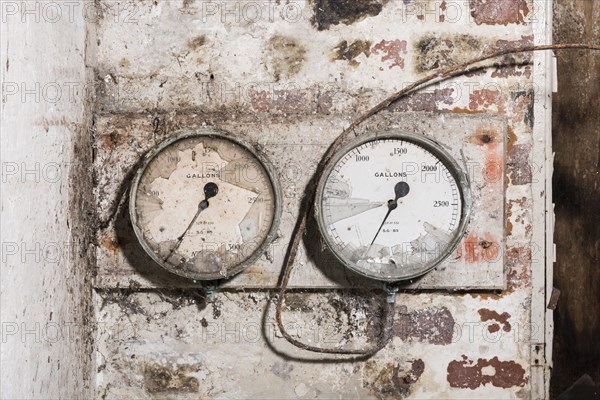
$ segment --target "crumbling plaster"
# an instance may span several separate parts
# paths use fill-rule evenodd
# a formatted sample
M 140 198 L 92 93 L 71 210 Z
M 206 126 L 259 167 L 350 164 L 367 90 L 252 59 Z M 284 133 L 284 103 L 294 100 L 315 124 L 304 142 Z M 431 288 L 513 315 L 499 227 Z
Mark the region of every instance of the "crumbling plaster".
M 95 397 L 100 398 L 483 398 L 542 398 L 545 382 L 533 365 L 548 366 L 543 358 L 545 327 L 538 311 L 543 302 L 545 254 L 545 233 L 539 234 L 540 208 L 544 219 L 545 197 L 537 191 L 546 179 L 544 137 L 533 141 L 535 126 L 546 117 L 541 107 L 548 88 L 543 84 L 548 62 L 526 55 L 504 59 L 522 64 L 474 72 L 412 95 L 394 105 L 384 119 L 400 121 L 407 112 L 425 113 L 439 122 L 464 114 L 484 120 L 492 114 L 506 123 L 505 175 L 504 216 L 504 286 L 496 291 L 405 290 L 398 294 L 393 339 L 387 347 L 369 360 L 318 360 L 286 343 L 273 325 L 273 291 L 230 288 L 218 294 L 214 303 L 207 303 L 200 291 L 178 282 L 140 281 L 136 275 L 112 280 L 111 270 L 96 268 L 96 255 L 112 251 L 117 260 L 129 243 L 97 235 L 125 212 L 127 179 L 137 158 L 157 141 L 195 123 L 258 126 L 275 122 L 288 128 L 277 133 L 282 148 L 270 148 L 270 157 L 279 158 L 286 145 L 314 156 L 315 147 L 301 147 L 307 139 L 320 138 L 322 148 L 359 113 L 426 72 L 498 48 L 548 39 L 543 29 L 534 29 L 546 16 L 545 5 L 524 0 L 412 1 L 360 0 L 352 3 L 336 0 L 253 2 L 209 2 L 188 0 L 115 2 L 99 0 L 93 3 L 93 13 L 73 24 L 26 27 L 3 24 L 3 77 L 75 75 L 77 82 L 89 82 L 96 97 L 93 107 L 81 101 L 60 107 L 27 102 L 26 116 L 17 97 L 3 102 L 3 128 L 35 135 L 35 147 L 18 138 L 2 148 L 3 160 L 72 163 L 60 186 L 21 183 L 16 176 L 3 185 L 3 232 L 8 225 L 15 242 L 47 242 L 56 237 L 74 237 L 79 245 L 75 260 L 49 268 L 47 262 L 25 263 L 34 273 L 14 261 L 2 270 L 3 322 L 77 320 L 86 332 L 96 327 L 94 360 L 90 360 L 91 344 L 85 332 L 74 342 L 38 343 L 12 335 L 10 347 L 2 346 L 2 357 L 26 366 L 5 373 L 15 383 L 3 387 L 3 396 L 89 397 L 90 375 L 95 375 Z M 367 344 L 379 327 L 381 292 L 370 290 L 310 290 L 291 293 L 284 313 L 290 330 L 299 338 L 332 346 L 341 343 Z M 13 38 L 35 34 L 35 40 L 26 41 L 25 54 L 47 54 L 49 62 L 28 64 L 32 70 L 15 69 Z M 86 286 L 90 269 L 95 270 L 93 315 Z M 19 220 L 28 218 L 40 229 L 19 231 Z M 117 182 L 103 193 L 99 179 L 112 175 Z M 27 360 L 46 361 L 40 353 L 51 355 L 40 370 L 27 365 Z M 40 202 L 57 215 L 30 211 Z M 292 196 L 302 196 L 302 187 L 288 186 Z M 306 264 L 309 256 L 302 252 L 297 268 Z M 286 216 L 291 223 L 298 211 L 291 208 Z M 87 245 L 94 227 L 95 249 Z M 28 376 L 39 386 L 22 385 Z M 157 268 L 142 261 L 139 268 Z M 534 348 L 541 346 L 541 364 Z M 89 207 L 93 184 L 94 203 Z M 149 138 L 139 142 L 140 132 Z

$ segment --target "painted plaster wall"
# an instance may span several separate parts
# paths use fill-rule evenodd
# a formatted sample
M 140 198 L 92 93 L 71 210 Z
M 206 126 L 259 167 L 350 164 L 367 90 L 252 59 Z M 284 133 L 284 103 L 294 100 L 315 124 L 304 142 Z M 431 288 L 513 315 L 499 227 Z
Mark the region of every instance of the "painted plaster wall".
M 487 117 L 491 113 L 507 122 L 505 289 L 498 292 L 405 291 L 398 295 L 394 338 L 387 348 L 368 361 L 322 361 L 289 346 L 273 327 L 272 293 L 262 290 L 230 290 L 220 294 L 215 303 L 207 304 L 198 291 L 176 282 L 140 283 L 134 273 L 125 285 L 108 285 L 110 272 L 97 270 L 93 311 L 90 307 L 89 272 L 96 254 L 109 251 L 119 256 L 130 243 L 112 239 L 90 246 L 91 230 L 116 217 L 103 214 L 109 204 L 121 215 L 121 189 L 98 195 L 98 172 L 113 171 L 119 188 L 126 187 L 132 161 L 161 139 L 197 122 L 225 125 L 236 119 L 254 128 L 278 123 L 289 128 L 278 133 L 284 148 L 318 138 L 322 148 L 361 111 L 427 71 L 509 44 L 537 41 L 532 24 L 544 16 L 544 6 L 523 0 L 398 2 L 384 1 L 242 2 L 160 1 L 86 2 L 71 15 L 73 5 L 61 4 L 62 17 L 48 23 L 42 2 L 29 13 L 18 8 L 2 25 L 2 81 L 17 83 L 18 92 L 3 96 L 2 142 L 2 367 L 2 397 L 53 398 L 303 398 L 326 397 L 359 398 L 542 398 L 543 378 L 532 365 L 543 364 L 544 327 L 532 323 L 531 316 L 543 284 L 532 291 L 533 280 L 545 277 L 543 240 L 532 245 L 538 213 L 544 214 L 543 171 L 543 136 L 533 141 L 534 125 L 545 116 L 538 110 L 547 88 L 533 85 L 533 73 L 545 73 L 545 61 L 473 73 L 402 101 L 384 118 L 399 121 L 406 112 L 426 112 L 439 123 L 451 114 Z M 297 336 L 326 345 L 371 342 L 379 329 L 381 293 L 370 291 L 315 291 L 290 294 L 285 319 Z M 91 88 L 57 98 L 43 88 L 48 83 Z M 128 163 L 98 163 L 99 150 L 118 159 L 125 148 Z M 298 200 L 303 191 L 288 177 L 287 195 Z M 143 143 L 128 135 L 134 132 L 149 135 Z M 88 332 L 97 327 L 94 354 Z M 28 87 L 42 85 L 34 93 L 22 92 L 22 82 Z M 290 207 L 287 217 L 292 222 L 298 211 Z M 84 102 L 92 93 L 98 95 L 94 104 Z M 94 397 L 90 392 L 92 374 L 96 377 Z M 309 256 L 304 252 L 298 264 L 306 264 Z M 297 150 L 313 154 L 315 146 Z M 284 156 L 273 147 L 271 157 Z M 311 165 L 299 171 L 308 177 Z M 97 197 L 91 202 L 92 184 Z M 143 270 L 157 267 L 142 263 Z
M 518 0 L 417 2 L 367 1 L 206 2 L 185 0 L 178 1 L 98 2 L 104 14 L 98 21 L 96 161 L 96 177 L 113 176 L 117 182 L 99 181 L 96 198 L 102 231 L 98 238 L 98 257 L 112 267 L 98 270 L 96 283 L 98 398 L 494 398 L 542 398 L 544 394 L 544 187 L 544 127 L 536 145 L 533 139 L 534 123 L 544 122 L 544 102 L 547 97 L 544 57 L 529 65 L 494 68 L 455 79 L 399 102 L 385 118 L 399 121 L 406 112 L 427 112 L 439 121 L 452 114 L 472 114 L 485 119 L 489 113 L 507 119 L 505 255 L 505 289 L 498 292 L 451 293 L 437 290 L 399 293 L 393 342 L 369 361 L 323 361 L 289 346 L 273 327 L 273 296 L 269 291 L 231 290 L 219 294 L 215 303 L 207 304 L 198 291 L 179 281 L 143 278 L 157 266 L 139 261 L 130 276 L 120 274 L 133 241 L 110 233 L 113 222 L 128 219 L 123 193 L 136 160 L 153 145 L 181 129 L 203 123 L 235 128 L 238 135 L 279 124 L 281 130 L 267 133 L 278 137 L 281 147 L 269 147 L 271 159 L 284 158 L 286 145 L 313 158 L 315 147 L 301 144 L 317 142 L 323 148 L 361 111 L 426 72 L 511 44 L 544 41 L 544 26 L 534 34 L 533 22 L 544 22 L 545 4 Z M 325 345 L 370 342 L 379 326 L 380 292 L 325 291 L 290 294 L 285 318 L 298 337 Z M 285 193 L 298 200 L 303 188 L 279 170 Z M 535 212 L 541 220 L 541 241 L 532 246 Z M 291 226 L 298 212 L 292 205 L 284 214 Z M 538 310 L 541 294 L 541 323 L 531 321 L 532 310 Z M 247 136 L 259 146 L 269 141 L 259 136 Z M 542 77 L 542 86 L 533 86 L 534 72 Z M 313 167 L 305 164 L 299 172 L 305 178 Z M 303 251 L 298 269 L 310 261 Z M 532 277 L 543 283 L 532 293 Z M 282 227 L 283 243 L 290 234 Z M 307 239 L 318 247 L 316 235 Z
M 16 2 L 2 1 L 1 6 L 2 89 L 1 206 L 2 263 L 1 276 L 1 398 L 12 399 L 91 398 L 93 391 L 93 373 L 91 289 L 92 261 L 89 240 L 89 222 L 84 210 L 89 212 L 91 191 L 89 167 L 91 152 L 89 128 L 91 124 L 91 108 L 85 88 L 90 76 L 86 66 L 86 43 L 89 32 L 81 12 L 69 14 L 62 3 L 46 9 L 47 2 Z

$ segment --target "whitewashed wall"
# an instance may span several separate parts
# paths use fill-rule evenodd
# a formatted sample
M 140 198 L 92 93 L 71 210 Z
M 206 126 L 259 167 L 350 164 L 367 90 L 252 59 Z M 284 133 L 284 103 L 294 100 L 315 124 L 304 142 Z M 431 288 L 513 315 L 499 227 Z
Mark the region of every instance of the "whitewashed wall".
M 91 150 L 85 143 L 89 138 L 90 104 L 86 99 L 89 91 L 84 90 L 88 75 L 85 65 L 86 40 L 89 34 L 80 3 L 71 3 L 71 13 L 65 3 L 1 1 L 2 88 L 1 159 L 2 163 L 1 202 L 2 265 L 1 274 L 1 397 L 8 399 L 43 399 L 90 398 L 92 385 L 91 321 L 88 246 L 84 232 L 85 224 L 80 212 L 87 196 L 86 182 L 90 171 L 81 168 Z
M 282 124 L 281 139 L 287 146 L 303 142 L 317 134 L 325 147 L 356 113 L 439 64 L 444 65 L 509 44 L 544 42 L 548 37 L 544 27 L 545 4 L 527 0 L 413 1 L 358 0 L 349 17 L 335 15 L 334 0 L 270 2 L 278 18 L 267 14 L 255 23 L 246 13 L 249 2 L 210 2 L 137 0 L 124 2 L 2 2 L 2 211 L 1 342 L 2 398 L 300 398 L 323 397 L 366 398 L 543 398 L 548 363 L 544 347 L 551 324 L 544 326 L 545 232 L 546 145 L 543 107 L 550 95 L 533 84 L 546 81 L 547 59 L 538 57 L 534 66 L 507 67 L 461 78 L 399 103 L 389 118 L 402 119 L 405 112 L 428 112 L 443 121 L 446 115 L 474 114 L 507 119 L 508 127 L 505 206 L 505 289 L 496 293 L 450 293 L 444 290 L 399 294 L 394 338 L 386 349 L 367 362 L 306 362 L 307 355 L 285 343 L 273 327 L 272 296 L 266 291 L 228 291 L 210 305 L 186 285 L 139 280 L 156 267 L 135 256 L 136 272 L 123 274 L 125 263 L 119 260 L 135 243 L 122 236 L 108 234 L 91 243 L 107 204 L 118 204 L 120 192 L 114 188 L 103 193 L 92 178 L 93 171 L 116 187 L 127 187 L 125 162 L 134 160 L 155 143 L 178 130 L 204 122 L 225 126 L 236 118 L 250 126 Z M 374 334 L 365 322 L 374 310 L 372 295 L 327 292 L 310 295 L 290 295 L 286 318 L 299 324 L 322 321 L 313 337 L 324 345 Z M 327 135 L 295 129 L 289 121 L 317 119 L 329 130 Z M 98 253 L 115 269 L 98 269 L 93 302 L 91 276 Z M 301 189 L 289 185 L 292 196 L 301 196 Z M 290 208 L 287 218 L 290 225 L 297 210 Z M 272 147 L 272 157 L 282 157 L 280 149 Z M 298 19 L 292 13 L 297 5 L 302 11 Z M 97 325 L 94 345 L 90 331 Z M 115 220 L 122 223 L 123 207 Z M 98 93 L 97 102 L 85 102 Z

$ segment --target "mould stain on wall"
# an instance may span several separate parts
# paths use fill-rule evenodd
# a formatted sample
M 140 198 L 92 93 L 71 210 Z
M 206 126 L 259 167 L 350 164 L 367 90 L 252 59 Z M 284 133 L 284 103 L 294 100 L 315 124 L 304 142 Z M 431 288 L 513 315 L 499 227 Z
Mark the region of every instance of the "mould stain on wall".
M 154 394 L 160 394 L 193 393 L 199 391 L 200 385 L 198 378 L 188 375 L 191 373 L 196 373 L 200 371 L 200 367 L 189 365 L 163 365 L 152 363 L 145 364 L 143 375 L 144 374 L 145 387 L 148 392 Z
M 318 30 L 327 30 L 333 25 L 344 24 L 349 25 L 368 17 L 377 15 L 382 11 L 383 7 L 389 0 L 310 0 L 313 4 L 314 15 L 311 21 Z
M 287 80 L 295 76 L 301 69 L 305 61 L 306 49 L 302 43 L 293 38 L 279 35 L 276 35 L 269 39 L 267 46 L 268 61 L 269 69 L 272 73 L 276 83 L 281 79 Z
M 364 366 L 363 373 L 363 385 L 370 390 L 373 395 L 379 399 L 403 399 L 408 397 L 413 391 L 413 387 L 419 380 L 425 369 L 425 365 L 422 359 L 417 359 L 409 362 L 381 364 L 375 361 L 367 361 Z
M 350 66 L 356 67 L 360 65 L 360 64 L 356 59 L 359 55 L 363 54 L 367 57 L 369 57 L 371 53 L 371 41 L 365 40 L 356 40 L 349 44 L 346 40 L 343 40 L 334 48 L 330 58 L 332 61 L 339 60 L 343 60 L 347 61 Z
M 482 48 L 482 39 L 469 35 L 464 34 L 448 37 L 442 37 L 432 34 L 421 38 L 416 45 L 415 66 L 418 72 L 424 72 L 446 67 L 457 64 L 478 54 Z

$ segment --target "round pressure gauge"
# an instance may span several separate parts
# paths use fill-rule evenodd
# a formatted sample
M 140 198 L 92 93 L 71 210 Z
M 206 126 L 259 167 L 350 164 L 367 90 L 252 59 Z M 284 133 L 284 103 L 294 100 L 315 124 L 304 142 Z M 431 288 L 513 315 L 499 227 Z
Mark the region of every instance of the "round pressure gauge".
M 434 141 L 418 135 L 388 132 L 353 141 L 334 156 L 319 182 L 315 206 L 318 225 L 326 244 L 333 254 L 347 267 L 370 278 L 390 282 L 411 279 L 427 273 L 452 253 L 464 234 L 470 212 L 471 198 L 468 177 L 446 151 Z
M 259 154 L 240 142 L 213 129 L 204 129 L 197 132 L 183 134 L 166 140 L 148 153 L 134 179 L 130 199 L 130 214 L 133 227 L 141 245 L 154 261 L 172 273 L 196 280 L 215 280 L 229 277 L 243 270 L 263 254 L 275 236 L 281 212 L 280 191 L 270 166 Z

